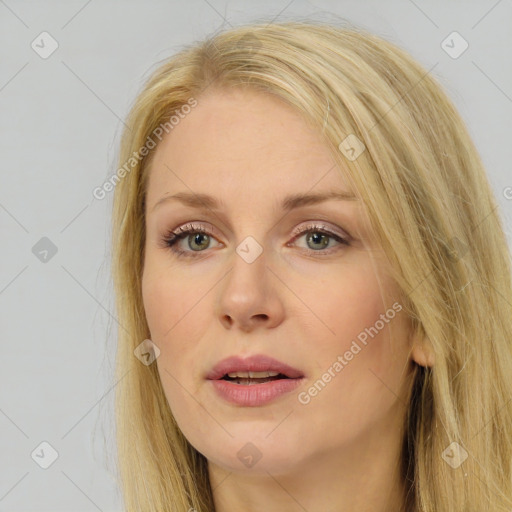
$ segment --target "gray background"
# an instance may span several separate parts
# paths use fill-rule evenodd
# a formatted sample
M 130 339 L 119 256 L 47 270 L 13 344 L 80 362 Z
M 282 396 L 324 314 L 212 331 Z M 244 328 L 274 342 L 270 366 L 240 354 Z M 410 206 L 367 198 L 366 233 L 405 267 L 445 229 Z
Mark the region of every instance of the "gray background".
M 212 0 L 170 1 L 108 1 L 38 2 L 0 0 L 0 79 L 1 171 L 0 208 L 1 243 L 0 292 L 2 355 L 0 359 L 0 511 L 121 511 L 120 495 L 113 476 L 115 450 L 112 411 L 115 381 L 113 374 L 116 323 L 109 275 L 111 193 L 99 201 L 91 194 L 117 167 L 117 150 L 123 119 L 144 80 L 160 61 L 187 44 L 219 29 L 261 19 L 282 21 L 303 17 L 335 21 L 343 18 L 371 30 L 405 48 L 439 79 L 461 112 L 480 151 L 501 207 L 509 242 L 512 208 L 511 142 L 512 76 L 510 64 L 512 1 L 313 1 L 289 0 L 256 2 Z M 470 44 L 467 50 L 455 60 L 442 49 L 441 42 L 455 30 Z M 59 43 L 56 51 L 45 59 L 31 47 L 33 41 L 48 51 L 50 40 L 38 37 L 45 30 Z M 39 464 L 52 461 L 50 449 L 39 444 L 45 440 L 58 452 L 58 458 L 45 470 Z M 41 253 L 49 243 L 46 236 L 58 252 Z

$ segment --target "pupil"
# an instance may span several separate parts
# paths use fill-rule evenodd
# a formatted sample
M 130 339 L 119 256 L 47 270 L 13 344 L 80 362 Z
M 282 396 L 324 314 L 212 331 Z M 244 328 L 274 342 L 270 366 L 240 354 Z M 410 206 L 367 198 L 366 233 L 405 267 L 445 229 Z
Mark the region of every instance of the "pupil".
M 310 236 L 310 241 L 312 238 L 314 242 L 317 243 L 319 242 L 318 238 L 324 237 L 323 238 L 322 246 L 324 247 L 328 245 L 328 237 L 325 235 L 321 233 L 312 233 Z
M 200 247 L 201 245 L 201 243 L 197 241 L 199 240 L 203 237 L 207 237 L 209 235 L 201 234 L 194 234 L 196 235 L 192 235 L 193 239 L 193 243 L 197 243 Z

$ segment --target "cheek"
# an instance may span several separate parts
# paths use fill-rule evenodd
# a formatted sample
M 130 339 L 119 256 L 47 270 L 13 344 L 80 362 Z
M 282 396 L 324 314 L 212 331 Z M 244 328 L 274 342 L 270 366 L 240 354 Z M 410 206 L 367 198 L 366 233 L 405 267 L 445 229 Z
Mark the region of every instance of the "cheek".
M 150 333 L 150 339 L 158 346 L 160 353 L 156 361 L 164 391 L 173 414 L 180 416 L 180 411 L 186 407 L 186 398 L 180 383 L 190 389 L 187 379 L 186 368 L 190 368 L 194 358 L 193 349 L 193 344 L 187 342 L 190 338 L 191 324 L 190 320 L 194 312 L 193 305 L 196 301 L 192 295 L 183 293 L 183 286 L 175 272 L 170 271 L 166 265 L 148 265 L 143 275 L 142 284 L 142 294 L 146 318 Z
M 167 277 L 159 277 L 155 271 L 154 267 L 149 269 L 145 269 L 142 280 L 142 294 L 145 314 L 151 334 L 152 339 L 156 342 L 163 337 L 165 330 L 165 326 L 168 321 L 168 316 L 165 312 L 171 311 L 169 307 L 172 297 L 172 288 L 167 288 Z
M 330 328 L 312 353 L 315 367 L 311 381 L 315 389 L 309 388 L 313 396 L 310 404 L 321 409 L 335 402 L 339 407 L 332 417 L 342 421 L 347 421 L 346 413 L 357 423 L 357 417 L 362 421 L 388 408 L 395 402 L 400 391 L 408 359 L 404 314 L 399 303 L 395 299 L 395 289 L 390 280 L 382 279 L 380 286 L 372 267 L 368 266 L 331 280 L 325 293 L 319 294 L 317 289 L 310 288 L 311 300 L 315 297 L 315 313 Z
M 314 309 L 329 328 L 332 334 L 331 339 L 333 343 L 337 343 L 340 350 L 366 328 L 373 325 L 385 308 L 379 285 L 372 268 L 362 265 L 360 269 L 340 273 L 339 277 L 335 277 L 323 283 L 321 287 L 311 288 L 309 302 L 314 305 Z
M 347 365 L 344 371 L 361 382 L 376 380 L 378 375 L 393 380 L 397 372 L 396 365 L 403 364 L 404 349 L 406 349 L 402 319 L 403 313 L 396 311 L 401 308 L 391 294 L 392 288 L 391 283 L 383 280 L 380 285 L 372 270 L 368 268 L 368 272 L 362 272 L 352 276 L 346 289 L 343 289 L 332 298 L 334 325 L 333 329 L 339 342 L 336 347 L 337 354 L 346 355 Z
M 151 335 L 151 339 L 160 346 L 171 334 L 178 324 L 179 319 L 183 318 L 186 313 L 186 301 L 181 290 L 183 289 L 177 276 L 161 265 L 152 265 L 149 261 L 143 274 L 142 283 L 142 297 L 147 321 Z
M 189 274 L 181 273 L 164 261 L 160 262 L 155 257 L 153 262 L 150 258 L 142 279 L 142 296 L 151 340 L 160 348 L 160 355 L 157 361 L 158 365 L 167 369 L 181 379 L 187 376 L 187 369 L 193 361 L 197 360 L 199 347 L 190 341 L 201 339 L 208 324 L 205 308 L 206 301 L 202 300 L 209 289 L 204 283 Z

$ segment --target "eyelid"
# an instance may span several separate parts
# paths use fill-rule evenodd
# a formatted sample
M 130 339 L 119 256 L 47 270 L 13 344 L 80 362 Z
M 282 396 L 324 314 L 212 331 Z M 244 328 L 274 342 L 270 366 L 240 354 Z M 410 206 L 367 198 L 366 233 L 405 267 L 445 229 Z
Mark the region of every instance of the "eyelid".
M 306 221 L 293 229 L 292 234 L 294 237 L 302 235 L 305 232 L 311 229 L 316 229 L 328 231 L 346 240 L 351 242 L 352 238 L 347 232 L 329 224 L 325 223 L 326 222 L 321 220 L 319 221 Z
M 179 242 L 180 238 L 185 238 L 188 233 L 193 233 L 197 232 L 206 234 L 217 239 L 221 237 L 211 223 L 205 221 L 191 221 L 174 228 L 166 231 L 162 239 L 162 241 L 166 246 L 170 240 L 175 240 Z M 209 227 L 205 227 L 202 223 L 207 224 Z M 222 242 L 217 242 L 222 245 Z M 199 224 L 194 223 L 199 222 Z
M 322 220 L 318 221 L 309 220 L 311 221 L 305 221 L 292 230 L 292 241 L 306 232 L 313 229 L 329 231 L 348 242 L 352 241 L 351 235 L 347 232 L 331 225 Z M 202 221 L 190 221 L 175 228 L 168 231 L 166 238 L 177 237 L 181 234 L 190 231 L 202 232 L 216 237 L 220 236 L 211 223 Z M 196 224 L 196 222 L 207 224 L 208 228 L 205 228 L 203 224 Z
M 201 221 L 196 222 L 203 222 L 208 225 L 208 230 L 201 224 L 195 224 L 196 221 L 192 221 L 185 224 L 181 225 L 174 229 L 170 231 L 170 234 L 180 234 L 191 230 L 208 233 L 215 233 L 216 231 L 212 224 L 207 222 Z

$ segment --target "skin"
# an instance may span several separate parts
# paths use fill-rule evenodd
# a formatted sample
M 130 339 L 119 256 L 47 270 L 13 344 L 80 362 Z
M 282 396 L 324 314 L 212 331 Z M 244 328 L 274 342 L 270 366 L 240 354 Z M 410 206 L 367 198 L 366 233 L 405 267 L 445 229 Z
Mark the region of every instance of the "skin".
M 206 457 L 217 512 L 254 511 L 401 511 L 404 489 L 398 469 L 404 422 L 415 363 L 433 362 L 422 341 L 412 339 L 405 312 L 397 313 L 307 404 L 299 403 L 298 394 L 309 389 L 342 356 L 365 328 L 373 326 L 400 296 L 388 273 L 387 261 L 370 236 L 362 206 L 358 200 L 331 200 L 285 212 L 280 209 L 281 200 L 289 194 L 337 190 L 351 192 L 323 142 L 296 112 L 273 96 L 240 87 L 228 91 L 216 90 L 198 98 L 198 105 L 159 143 L 152 162 L 147 193 L 145 262 L 142 282 L 144 307 L 153 342 L 161 351 L 156 364 L 173 415 L 188 441 Z M 229 404 L 217 395 L 205 375 L 220 359 L 233 355 L 267 354 L 302 371 L 305 375 L 300 388 L 260 407 L 245 407 Z M 161 242 L 169 231 L 193 221 L 211 231 L 207 237 L 186 237 L 177 243 L 191 257 L 179 257 Z M 219 211 L 190 207 L 173 200 L 154 206 L 163 196 L 188 192 L 211 194 L 225 204 Z M 349 239 L 348 247 L 331 237 L 308 240 L 308 231 L 294 236 L 294 228 L 308 229 L 309 220 Z M 250 264 L 238 255 L 235 248 L 249 235 L 261 245 L 263 253 Z M 244 465 L 236 453 L 250 441 L 256 446 L 262 458 L 250 468 Z

